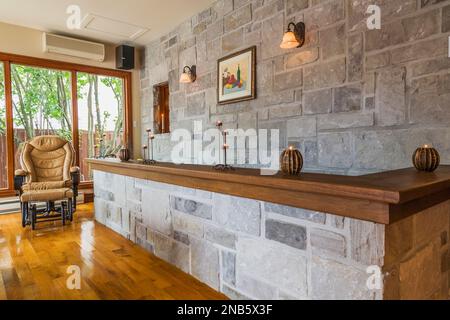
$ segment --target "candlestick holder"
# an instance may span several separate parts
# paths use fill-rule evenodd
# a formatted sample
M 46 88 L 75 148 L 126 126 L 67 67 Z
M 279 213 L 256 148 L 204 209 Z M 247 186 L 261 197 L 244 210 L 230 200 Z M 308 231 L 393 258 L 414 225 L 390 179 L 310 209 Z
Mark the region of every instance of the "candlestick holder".
M 149 148 L 147 150 L 148 156 L 146 160 L 144 157 L 144 163 L 147 164 L 156 164 L 156 161 L 154 160 L 153 141 L 155 137 L 153 134 L 151 129 L 148 129 L 146 130 L 147 134 L 147 140 Z
M 227 164 L 227 150 L 229 146 L 226 139 L 228 133 L 227 131 L 222 129 L 223 125 L 222 121 L 218 120 L 216 123 L 216 126 L 220 131 L 223 137 L 223 142 L 224 142 L 222 147 L 224 156 L 224 162 L 218 164 L 213 167 L 216 170 L 226 171 L 227 170 L 235 170 L 232 166 Z M 220 161 L 220 152 L 219 154 L 219 163 Z
M 143 145 L 142 147 L 143 151 L 143 161 L 145 164 L 146 160 L 146 155 L 148 147 L 147 145 Z

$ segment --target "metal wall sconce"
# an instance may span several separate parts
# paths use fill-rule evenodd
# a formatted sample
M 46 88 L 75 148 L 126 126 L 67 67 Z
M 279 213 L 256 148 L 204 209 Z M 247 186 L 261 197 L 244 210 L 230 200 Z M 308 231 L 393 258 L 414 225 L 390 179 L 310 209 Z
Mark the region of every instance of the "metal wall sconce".
M 286 49 L 299 48 L 303 46 L 305 42 L 305 25 L 302 21 L 296 24 L 292 22 L 288 23 L 287 31 L 284 33 L 282 41 L 279 48 Z
M 185 66 L 179 80 L 180 83 L 191 83 L 195 81 L 196 79 L 196 66 L 192 65 L 194 66 L 188 67 L 190 66 Z

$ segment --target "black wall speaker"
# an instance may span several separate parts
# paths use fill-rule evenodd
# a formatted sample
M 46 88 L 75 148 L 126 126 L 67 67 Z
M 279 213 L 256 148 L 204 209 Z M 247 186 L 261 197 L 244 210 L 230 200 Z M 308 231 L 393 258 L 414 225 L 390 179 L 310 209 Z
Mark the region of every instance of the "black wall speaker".
M 119 69 L 125 70 L 129 70 L 134 68 L 134 47 L 125 45 L 121 45 L 116 47 L 116 68 Z

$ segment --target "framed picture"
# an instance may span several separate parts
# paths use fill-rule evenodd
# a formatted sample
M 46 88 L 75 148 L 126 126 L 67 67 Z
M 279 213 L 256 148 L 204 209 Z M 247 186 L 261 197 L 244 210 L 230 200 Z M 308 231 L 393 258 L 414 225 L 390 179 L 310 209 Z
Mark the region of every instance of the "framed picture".
M 218 62 L 218 104 L 226 104 L 255 99 L 256 95 L 255 79 L 256 75 L 256 46 L 254 46 L 249 48 L 222 58 Z

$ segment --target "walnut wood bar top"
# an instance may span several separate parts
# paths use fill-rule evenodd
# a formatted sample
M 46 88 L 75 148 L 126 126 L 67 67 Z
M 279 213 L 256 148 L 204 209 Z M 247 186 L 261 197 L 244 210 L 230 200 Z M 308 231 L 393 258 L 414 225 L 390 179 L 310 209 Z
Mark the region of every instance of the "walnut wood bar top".
M 359 176 L 347 176 L 313 173 L 303 173 L 297 177 L 284 176 L 280 173 L 273 175 L 262 175 L 259 169 L 236 168 L 229 171 L 215 171 L 211 166 L 164 163 L 159 163 L 152 165 L 141 164 L 134 162 L 123 162 L 113 159 L 87 159 L 92 169 L 133 177 L 236 196 L 286 205 L 305 209 L 318 211 L 385 224 L 391 223 L 432 206 L 450 199 L 450 166 L 442 165 L 434 173 L 420 172 L 413 168 L 409 168 Z

